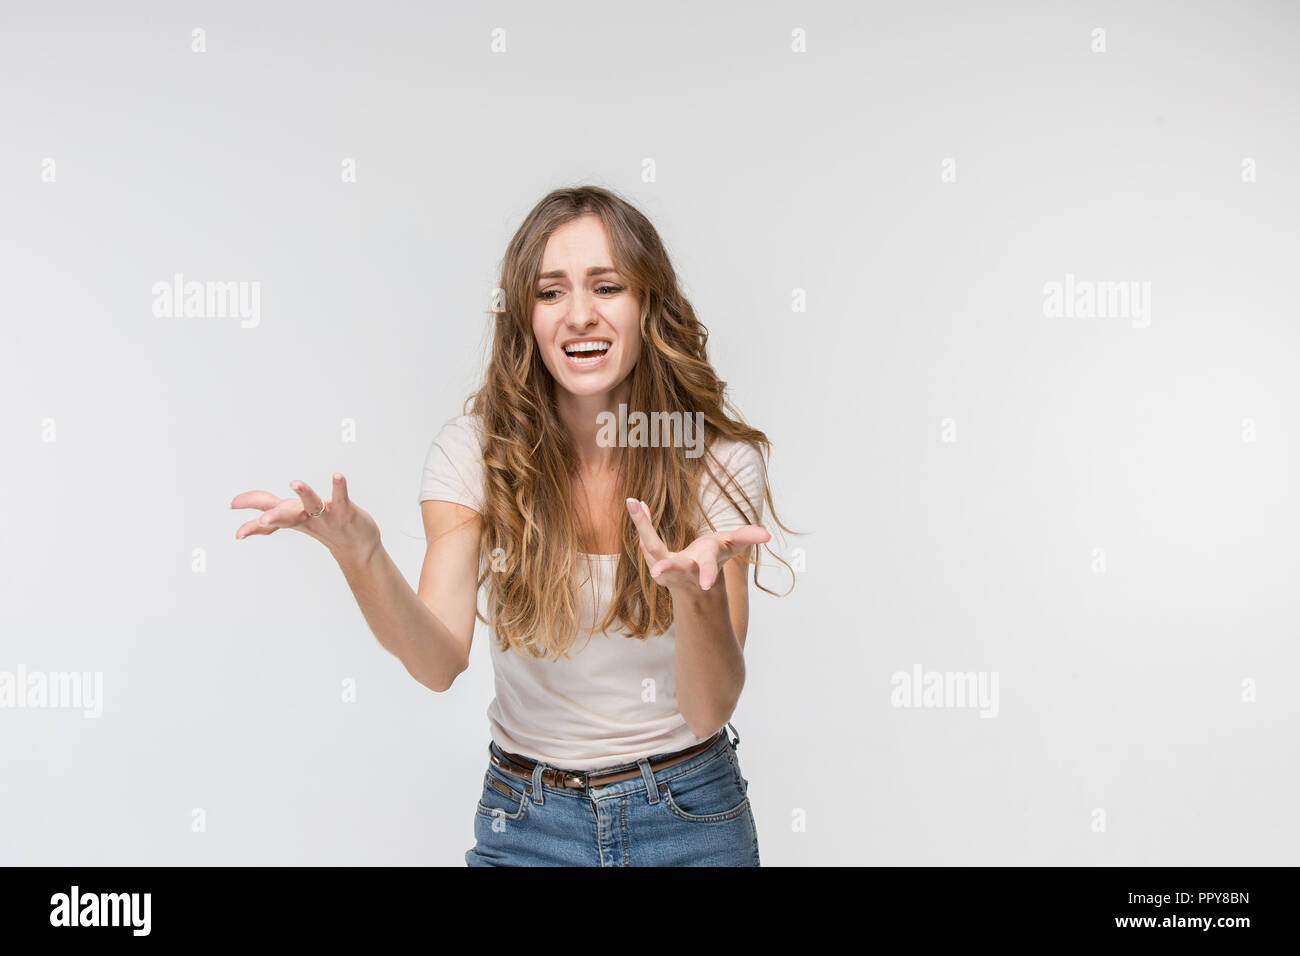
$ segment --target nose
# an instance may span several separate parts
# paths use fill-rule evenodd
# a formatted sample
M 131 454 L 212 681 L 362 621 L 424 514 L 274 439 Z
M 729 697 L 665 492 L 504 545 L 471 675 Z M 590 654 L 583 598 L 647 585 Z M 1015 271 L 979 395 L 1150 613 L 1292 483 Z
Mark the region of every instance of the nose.
M 581 331 L 596 323 L 599 317 L 596 312 L 595 304 L 597 300 L 584 290 L 579 290 L 570 296 L 570 306 L 565 317 L 566 325 L 576 330 Z

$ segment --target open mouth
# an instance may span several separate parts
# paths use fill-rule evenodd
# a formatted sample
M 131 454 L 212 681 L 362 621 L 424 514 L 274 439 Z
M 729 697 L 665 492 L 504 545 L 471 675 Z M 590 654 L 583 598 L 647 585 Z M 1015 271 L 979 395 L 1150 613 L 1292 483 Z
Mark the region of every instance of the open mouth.
M 571 343 L 564 347 L 564 351 L 571 365 L 578 367 L 593 367 L 602 363 L 613 344 L 607 340 L 590 340 L 581 342 Z

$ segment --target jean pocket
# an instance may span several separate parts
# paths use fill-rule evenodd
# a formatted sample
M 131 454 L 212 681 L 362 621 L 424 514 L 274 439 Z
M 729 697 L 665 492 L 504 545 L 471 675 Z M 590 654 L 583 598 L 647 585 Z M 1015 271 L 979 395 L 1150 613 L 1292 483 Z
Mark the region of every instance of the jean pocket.
M 700 823 L 719 823 L 731 821 L 745 814 L 750 806 L 746 791 L 736 767 L 725 752 L 701 765 L 658 783 L 660 803 L 672 815 L 686 821 Z
M 526 813 L 530 800 L 531 784 L 520 780 L 504 780 L 501 776 L 489 770 L 485 772 L 482 792 L 477 807 L 477 814 L 493 819 L 520 820 Z

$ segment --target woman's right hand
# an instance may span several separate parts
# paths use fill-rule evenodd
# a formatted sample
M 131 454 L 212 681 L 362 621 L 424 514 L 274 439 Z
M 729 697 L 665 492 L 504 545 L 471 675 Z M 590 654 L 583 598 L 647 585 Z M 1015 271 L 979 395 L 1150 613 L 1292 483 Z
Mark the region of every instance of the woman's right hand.
M 323 543 L 340 563 L 346 560 L 365 563 L 380 545 L 380 534 L 377 524 L 368 512 L 351 502 L 343 475 L 335 474 L 333 478 L 333 499 L 324 503 L 305 482 L 297 481 L 289 484 L 298 496 L 282 499 L 268 491 L 247 491 L 236 496 L 229 505 L 233 509 L 257 508 L 263 511 L 262 515 L 243 524 L 236 530 L 236 538 L 240 539 L 255 534 L 270 534 L 281 528 L 294 528 Z

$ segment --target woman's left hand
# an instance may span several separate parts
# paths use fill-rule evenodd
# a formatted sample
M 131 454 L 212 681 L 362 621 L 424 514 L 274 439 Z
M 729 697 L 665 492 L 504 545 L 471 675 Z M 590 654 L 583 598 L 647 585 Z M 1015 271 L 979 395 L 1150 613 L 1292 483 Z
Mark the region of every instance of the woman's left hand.
M 649 565 L 650 573 L 656 582 L 672 591 L 687 589 L 708 591 L 718 579 L 721 568 L 728 560 L 744 552 L 748 547 L 770 541 L 771 535 L 759 525 L 746 525 L 728 531 L 708 533 L 699 537 L 680 552 L 671 552 L 658 536 L 652 524 L 645 503 L 630 497 L 626 504 L 638 533 L 641 547 Z

